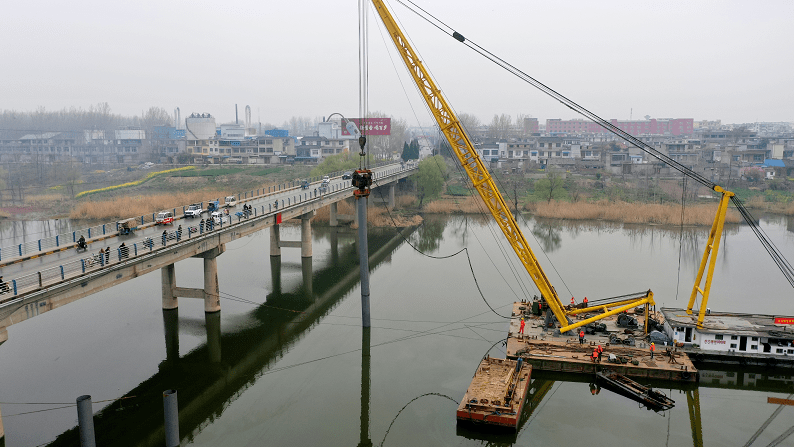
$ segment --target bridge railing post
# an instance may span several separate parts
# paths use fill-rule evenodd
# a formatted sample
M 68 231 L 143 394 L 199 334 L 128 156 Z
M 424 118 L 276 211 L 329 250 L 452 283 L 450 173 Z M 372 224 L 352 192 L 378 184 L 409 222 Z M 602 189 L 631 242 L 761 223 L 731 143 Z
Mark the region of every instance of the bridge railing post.
M 12 279 L 13 291 L 14 295 L 16 296 L 18 294 L 17 285 L 16 279 L 14 279 L 13 281 Z
M 85 264 L 85 259 L 80 259 L 81 265 L 82 273 L 85 273 L 86 269 Z
M 41 240 L 40 238 L 38 241 L 38 251 L 42 251 Z
M 22 244 L 19 244 L 18 247 L 19 256 L 22 256 Z
M 55 237 L 56 247 L 59 247 L 59 235 L 56 235 Z
M 61 279 L 64 280 L 65 278 L 64 268 L 63 265 L 58 266 L 60 267 Z

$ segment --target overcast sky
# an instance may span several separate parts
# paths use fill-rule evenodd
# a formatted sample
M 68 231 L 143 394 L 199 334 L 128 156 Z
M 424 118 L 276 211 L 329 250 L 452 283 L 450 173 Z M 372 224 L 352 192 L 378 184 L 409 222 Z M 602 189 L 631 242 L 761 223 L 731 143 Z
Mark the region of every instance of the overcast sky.
M 183 118 L 193 112 L 209 112 L 221 122 L 234 120 L 234 104 L 238 103 L 242 120 L 244 105 L 251 105 L 253 120 L 281 124 L 292 116 L 321 117 L 337 111 L 349 117 L 358 116 L 358 2 L 353 0 L 319 1 L 155 1 L 117 2 L 78 0 L 63 2 L 30 0 L 4 3 L 0 44 L 0 109 L 33 110 L 42 105 L 50 110 L 108 102 L 114 114 L 137 115 L 151 106 L 181 109 Z M 794 121 L 794 1 L 644 1 L 414 0 L 418 4 L 467 37 L 604 118 L 679 117 L 737 122 Z M 514 78 L 393 1 L 389 5 L 456 111 L 476 114 L 484 123 L 500 113 L 535 116 L 544 124 L 547 118 L 576 119 L 575 113 Z M 412 125 L 432 122 L 391 44 L 384 44 L 380 23 L 370 7 L 370 109 L 406 119 Z

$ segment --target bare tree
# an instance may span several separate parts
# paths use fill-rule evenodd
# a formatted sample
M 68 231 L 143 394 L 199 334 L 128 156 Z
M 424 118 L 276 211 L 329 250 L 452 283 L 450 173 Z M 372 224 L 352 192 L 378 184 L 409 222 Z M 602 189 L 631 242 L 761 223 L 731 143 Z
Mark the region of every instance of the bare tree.
M 505 114 L 495 115 L 494 116 L 488 128 L 488 136 L 491 138 L 502 139 L 506 138 L 511 134 L 512 130 L 512 117 Z

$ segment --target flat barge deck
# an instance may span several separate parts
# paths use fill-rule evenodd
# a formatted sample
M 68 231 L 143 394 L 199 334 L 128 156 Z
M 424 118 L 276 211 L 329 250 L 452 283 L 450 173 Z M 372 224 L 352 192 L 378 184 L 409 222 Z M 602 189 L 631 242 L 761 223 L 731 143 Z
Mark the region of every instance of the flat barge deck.
M 470 385 L 465 394 L 456 413 L 457 420 L 462 423 L 477 423 L 495 427 L 502 427 L 516 431 L 527 397 L 532 368 L 522 360 L 501 359 L 486 357 L 480 363 Z
M 591 374 L 604 369 L 609 369 L 619 374 L 637 378 L 648 378 L 677 381 L 694 382 L 698 379 L 697 370 L 688 356 L 672 346 L 655 346 L 654 358 L 652 360 L 649 347 L 645 341 L 633 341 L 634 345 L 615 344 L 616 337 L 625 342 L 634 335 L 626 333 L 631 332 L 617 326 L 616 318 L 600 320 L 606 325 L 606 330 L 595 334 L 586 334 L 584 343 L 580 344 L 577 330 L 555 336 L 554 330 L 544 330 L 544 319 L 528 312 L 529 303 L 514 302 L 507 344 L 507 358 L 512 359 L 522 358 L 536 370 Z M 592 353 L 599 344 L 604 349 L 600 363 L 592 361 Z M 523 315 L 525 322 L 524 334 L 520 333 L 520 321 Z

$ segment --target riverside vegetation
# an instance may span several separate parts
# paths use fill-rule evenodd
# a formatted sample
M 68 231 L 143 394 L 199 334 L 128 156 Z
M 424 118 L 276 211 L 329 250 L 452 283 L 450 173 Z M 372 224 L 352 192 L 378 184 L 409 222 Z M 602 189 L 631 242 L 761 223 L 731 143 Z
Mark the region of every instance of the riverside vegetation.
M 109 220 L 151 213 L 241 192 L 271 187 L 278 184 L 341 170 L 358 168 L 358 156 L 342 154 L 328 158 L 318 166 L 243 166 L 167 167 L 154 172 L 121 168 L 83 173 L 69 188 L 57 184 L 31 189 L 23 197 L 3 195 L 1 212 L 11 217 L 29 218 L 66 217 L 89 220 Z M 539 172 L 534 174 L 495 174 L 495 180 L 510 208 L 541 217 L 574 220 L 599 220 L 643 224 L 676 225 L 711 225 L 718 201 L 707 189 L 685 184 L 680 178 L 663 179 L 627 178 L 599 173 L 591 175 L 574 175 L 556 172 Z M 488 213 L 487 209 L 452 160 L 437 156 L 421 160 L 419 173 L 400 186 L 396 211 L 387 212 L 383 206 L 372 203 L 368 212 L 372 226 L 413 225 L 421 222 L 420 214 Z M 774 181 L 778 183 L 737 184 L 729 188 L 743 199 L 748 208 L 785 215 L 794 215 L 794 195 L 789 189 L 791 181 Z M 727 222 L 740 222 L 740 217 L 735 210 L 729 209 Z M 340 202 L 339 213 L 353 214 L 352 206 Z M 327 210 L 319 210 L 315 220 L 328 221 Z

